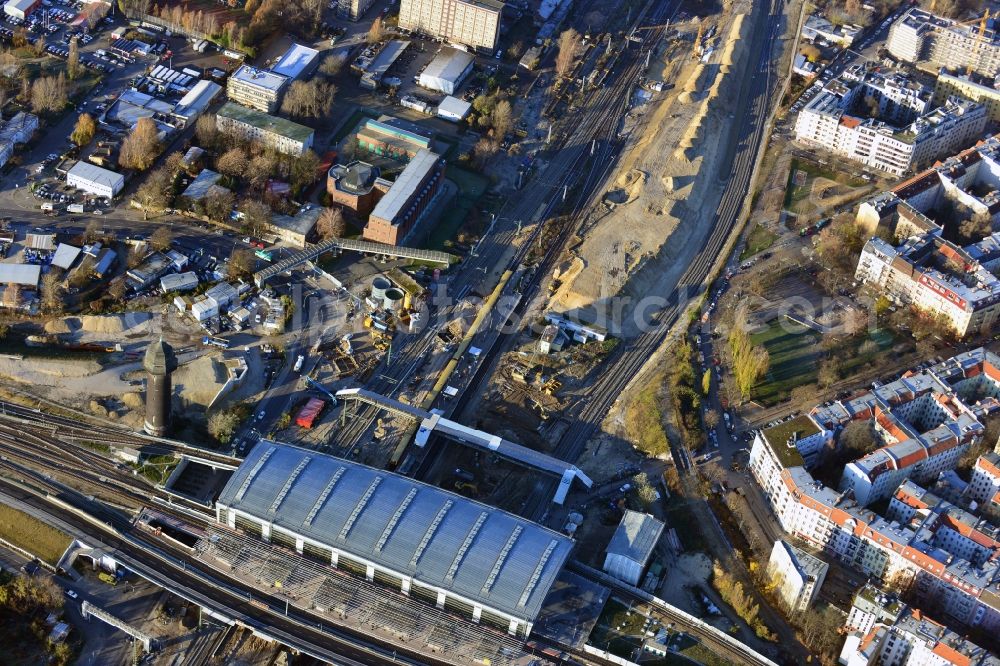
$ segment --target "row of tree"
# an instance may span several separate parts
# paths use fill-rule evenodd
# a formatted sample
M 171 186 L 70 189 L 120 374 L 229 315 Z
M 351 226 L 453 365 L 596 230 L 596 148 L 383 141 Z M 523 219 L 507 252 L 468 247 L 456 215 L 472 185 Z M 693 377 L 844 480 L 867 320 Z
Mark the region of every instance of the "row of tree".
M 713 570 L 712 583 L 726 604 L 730 606 L 744 622 L 748 624 L 760 638 L 767 640 L 774 640 L 774 636 L 759 616 L 759 605 L 741 583 L 716 560 L 713 564 Z

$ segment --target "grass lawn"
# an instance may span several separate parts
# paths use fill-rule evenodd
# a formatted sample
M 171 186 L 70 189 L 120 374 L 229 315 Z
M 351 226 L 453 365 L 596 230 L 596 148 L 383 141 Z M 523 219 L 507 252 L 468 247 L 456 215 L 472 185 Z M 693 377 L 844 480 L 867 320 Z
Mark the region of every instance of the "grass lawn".
M 789 173 L 784 202 L 784 207 L 795 213 L 797 204 L 807 201 L 811 193 L 813 181 L 818 177 L 825 178 L 850 187 L 862 187 L 867 183 L 847 173 L 825 166 L 813 161 L 800 158 L 793 158 L 790 163 Z M 797 174 L 800 172 L 806 176 L 802 181 L 796 182 Z
M 338 144 L 347 136 L 351 133 L 361 120 L 366 117 L 376 119 L 378 115 L 365 109 L 359 109 L 355 110 L 347 120 L 341 126 L 333 136 L 330 141 L 330 145 Z
M 474 212 L 479 201 L 486 191 L 489 185 L 489 181 L 486 177 L 458 167 L 449 167 L 445 177 L 456 184 L 459 190 L 457 195 L 440 216 L 429 233 L 425 244 L 428 249 L 447 250 L 447 242 L 452 240 Z M 488 223 L 488 218 L 484 221 Z
M 747 238 L 746 244 L 740 256 L 740 262 L 750 257 L 771 247 L 778 236 L 758 223 L 755 223 Z
M 763 380 L 754 387 L 752 393 L 753 399 L 766 405 L 772 405 L 787 399 L 792 389 L 803 384 L 811 383 L 816 380 L 820 351 L 818 345 L 820 338 L 818 334 L 802 327 L 801 332 L 791 332 L 796 330 L 796 325 L 787 320 L 775 319 L 767 328 L 751 335 L 752 344 L 763 345 L 770 355 L 770 367 Z
M 638 448 L 649 455 L 659 455 L 668 451 L 669 447 L 668 438 L 661 421 L 662 413 L 659 400 L 657 394 L 665 378 L 663 373 L 659 373 L 642 389 L 628 405 L 626 409 L 626 429 L 631 440 Z
M 29 552 L 34 554 L 42 560 L 54 566 L 73 540 L 68 535 L 25 513 L 6 505 L 0 504 L 0 537 Z

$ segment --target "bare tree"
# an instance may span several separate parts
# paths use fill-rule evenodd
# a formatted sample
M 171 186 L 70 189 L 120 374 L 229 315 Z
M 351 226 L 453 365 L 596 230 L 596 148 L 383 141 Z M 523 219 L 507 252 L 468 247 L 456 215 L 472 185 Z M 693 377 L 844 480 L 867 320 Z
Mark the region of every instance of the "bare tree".
M 157 251 L 164 251 L 170 248 L 174 237 L 173 230 L 168 226 L 165 225 L 157 227 L 151 235 L 149 241 L 150 247 Z
M 238 180 L 245 177 L 248 163 L 246 154 L 240 147 L 234 147 L 221 155 L 218 159 L 216 165 L 219 172 L 234 179 Z
M 125 168 L 134 169 L 141 171 L 148 169 L 154 161 L 161 149 L 159 138 L 159 132 L 155 123 L 152 119 L 147 117 L 139 120 L 122 144 L 119 156 L 119 164 Z
M 501 100 L 495 106 L 491 115 L 491 120 L 494 131 L 494 137 L 501 142 L 510 129 L 512 124 L 512 107 L 509 101 L 505 100 Z
M 233 251 L 228 266 L 228 276 L 232 278 L 249 277 L 254 272 L 255 264 L 254 256 L 248 249 L 238 248 Z
M 53 313 L 60 313 L 64 310 L 63 289 L 60 277 L 56 269 L 52 268 L 44 275 L 41 284 L 41 303 L 44 310 Z
M 262 192 L 268 180 L 274 173 L 276 166 L 276 160 L 270 155 L 265 152 L 252 158 L 247 165 L 245 177 L 254 189 Z
M 319 68 L 319 72 L 323 75 L 329 78 L 336 78 L 341 72 L 346 62 L 346 58 L 342 55 L 338 54 L 332 54 L 325 57 Z
M 240 207 L 240 211 L 244 216 L 243 223 L 244 227 L 252 234 L 259 235 L 267 228 L 271 221 L 272 213 L 269 207 L 265 204 L 258 201 L 250 200 L 244 200 Z
M 205 215 L 211 219 L 218 221 L 225 221 L 235 206 L 236 198 L 232 192 L 224 188 L 218 187 L 210 188 L 202 203 Z
M 346 231 L 346 223 L 342 211 L 338 208 L 327 208 L 320 214 L 316 224 L 316 233 L 323 239 L 342 238 Z
M 5 307 L 12 309 L 19 307 L 21 300 L 21 285 L 14 283 L 16 284 L 10 284 L 3 290 L 3 303 Z
M 477 168 L 481 170 L 485 168 L 491 158 L 498 152 L 499 148 L 497 142 L 487 137 L 483 137 L 478 140 L 473 149 L 473 162 Z
M 206 149 L 210 149 L 214 148 L 219 137 L 216 121 L 216 117 L 212 114 L 200 115 L 195 124 L 195 136 L 199 145 Z
M 63 110 L 68 102 L 65 74 L 61 71 L 57 77 L 42 77 L 34 80 L 30 86 L 30 97 L 32 109 L 37 113 L 50 112 L 59 112 Z
M 575 64 L 580 50 L 581 42 L 579 33 L 571 27 L 561 33 L 558 42 L 558 51 L 555 63 L 556 72 L 561 77 L 565 77 Z
M 337 90 L 335 86 L 326 83 L 318 79 L 313 79 L 309 81 L 294 81 L 289 87 L 284 96 L 281 107 L 282 112 L 292 117 L 318 119 L 329 115 Z
M 135 199 L 143 209 L 145 220 L 149 210 L 159 211 L 165 209 L 170 203 L 173 174 L 165 166 L 157 169 L 148 175 L 145 181 L 136 191 Z

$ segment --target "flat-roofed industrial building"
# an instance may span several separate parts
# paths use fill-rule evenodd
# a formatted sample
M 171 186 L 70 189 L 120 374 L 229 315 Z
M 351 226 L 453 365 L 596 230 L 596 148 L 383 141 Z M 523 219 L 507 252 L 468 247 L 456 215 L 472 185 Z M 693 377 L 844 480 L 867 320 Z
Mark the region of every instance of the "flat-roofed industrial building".
M 391 472 L 285 444 L 262 440 L 233 474 L 215 505 L 219 522 L 451 612 L 505 630 L 514 635 L 527 636 L 574 544 L 565 536 L 501 510 Z

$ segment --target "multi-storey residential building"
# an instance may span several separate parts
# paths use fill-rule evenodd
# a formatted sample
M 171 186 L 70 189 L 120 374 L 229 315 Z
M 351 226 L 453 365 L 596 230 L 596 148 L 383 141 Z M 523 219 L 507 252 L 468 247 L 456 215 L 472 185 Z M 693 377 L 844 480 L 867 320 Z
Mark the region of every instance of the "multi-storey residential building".
M 857 222 L 874 236 L 864 247 L 856 271 L 857 279 L 873 286 L 898 304 L 911 305 L 945 317 L 959 335 L 991 327 L 1000 315 L 1000 280 L 995 276 L 1000 263 L 1000 235 L 995 233 L 963 248 L 943 238 L 943 226 L 926 216 L 951 205 L 966 209 L 970 215 L 989 217 L 995 226 L 1000 220 L 1000 137 L 994 136 L 901 183 L 890 191 L 876 195 L 858 206 Z M 899 246 L 884 240 L 886 236 L 901 239 Z
M 278 108 L 282 93 L 288 81 L 288 77 L 266 70 L 260 69 L 247 65 L 243 65 L 230 76 L 227 85 L 227 95 L 229 99 L 242 105 L 267 113 L 274 113 Z
M 814 145 L 880 170 L 898 175 L 973 143 L 985 129 L 987 116 L 985 108 L 974 102 L 950 96 L 938 108 L 930 109 L 931 92 L 900 73 L 885 73 L 854 65 L 839 78 L 832 81 L 799 112 L 795 126 L 796 140 Z
M 216 124 L 220 132 L 237 135 L 252 141 L 257 141 L 279 152 L 292 155 L 301 155 L 312 147 L 314 133 L 312 129 L 283 118 L 274 116 L 230 102 L 227 102 L 216 114 Z
M 751 450 L 749 469 L 765 493 L 783 530 L 875 579 L 911 584 L 919 598 L 932 601 L 944 614 L 962 624 L 1000 631 L 1000 550 L 996 549 L 995 531 L 966 512 L 904 485 L 895 498 L 891 515 L 898 520 L 881 517 L 854 499 L 854 480 L 845 473 L 845 488 L 838 492 L 816 481 L 807 470 L 795 437 L 787 437 L 787 432 L 767 429 L 758 433 Z M 835 430 L 849 422 L 861 420 L 871 422 L 875 436 L 884 437 L 896 430 L 918 440 L 942 425 L 961 425 L 949 431 L 961 433 L 974 422 L 980 428 L 962 433 L 972 441 L 982 427 L 976 419 L 1000 409 L 1000 358 L 988 351 L 978 349 L 956 356 L 919 373 L 906 373 L 903 378 L 854 399 L 827 403 L 812 410 L 810 416 L 822 429 Z M 899 479 L 901 483 L 934 456 L 905 461 L 888 451 L 900 445 L 893 441 L 881 449 L 899 468 L 911 471 Z M 960 418 L 935 426 L 935 422 L 955 412 Z M 930 402 L 949 403 L 948 409 L 941 411 Z M 998 554 L 988 556 L 982 547 Z M 874 482 L 862 488 L 879 487 Z M 973 416 L 971 422 L 960 417 Z
M 895 597 L 883 595 L 871 586 L 866 586 L 856 596 L 845 627 L 848 633 L 838 661 L 844 666 L 872 666 L 876 664 L 896 666 L 1000 666 L 1000 658 L 928 617 L 921 610 L 901 604 Z
M 1000 456 L 995 450 L 979 457 L 972 471 L 972 475 L 966 490 L 966 497 L 977 503 L 982 513 L 1000 519 Z
M 938 74 L 935 86 L 933 102 L 938 105 L 943 104 L 949 97 L 959 97 L 973 101 L 984 106 L 991 121 L 1000 123 L 1000 88 L 997 87 L 995 79 L 984 80 L 980 77 L 971 76 L 966 74 L 965 70 L 957 70 L 953 72 L 943 69 Z
M 353 21 L 359 21 L 374 3 L 374 0 L 337 0 L 336 7 L 337 14 L 339 18 L 347 19 Z
M 914 306 L 922 310 L 944 316 L 958 335 L 963 336 L 992 326 L 1000 315 L 1000 280 L 993 274 L 991 266 L 1000 260 L 1000 235 L 995 234 L 972 246 L 962 248 L 942 238 L 940 228 L 908 238 L 902 245 L 894 246 L 880 237 L 873 237 L 865 245 L 859 258 L 855 279 L 871 286 L 897 304 Z
M 477 50 L 493 52 L 497 45 L 500 25 L 504 4 L 497 0 L 401 0 L 398 27 L 456 43 L 462 44 Z
M 859 206 L 857 221 L 874 236 L 880 226 L 892 236 L 906 238 L 923 232 L 937 230 L 940 226 L 927 216 L 940 208 L 949 200 L 966 208 L 973 214 L 989 214 L 996 225 L 1000 220 L 1000 134 L 979 142 L 974 146 L 947 158 L 913 177 L 903 181 L 890 190 L 871 197 Z M 902 222 L 903 228 L 895 228 Z
M 781 597 L 792 611 L 799 612 L 807 610 L 817 596 L 826 576 L 829 565 L 811 554 L 783 540 L 779 540 L 774 543 L 768 564 L 768 574 L 778 583 L 777 590 Z
M 362 233 L 365 239 L 393 245 L 400 244 L 412 232 L 424 215 L 440 190 L 444 179 L 444 162 L 438 155 L 427 150 L 419 150 L 389 189 L 379 200 L 372 211 Z
M 905 62 L 925 65 L 935 70 L 941 67 L 960 69 L 970 67 L 976 73 L 991 78 L 995 77 L 1000 70 L 1000 36 L 997 32 L 995 19 L 983 22 L 960 23 L 934 15 L 918 8 L 912 8 L 897 20 L 890 29 L 885 47 L 893 57 Z

